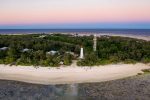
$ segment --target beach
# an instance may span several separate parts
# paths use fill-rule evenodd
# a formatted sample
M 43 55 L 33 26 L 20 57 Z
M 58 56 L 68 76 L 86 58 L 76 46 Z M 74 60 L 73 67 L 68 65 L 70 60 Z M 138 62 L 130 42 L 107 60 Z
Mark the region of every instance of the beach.
M 106 65 L 102 66 L 97 66 L 89 67 L 91 66 L 84 67 L 80 67 L 76 65 L 76 62 L 73 63 L 73 64 L 69 66 L 53 67 L 45 67 L 37 66 L 39 67 L 29 66 L 12 66 L 8 65 L 0 64 L 0 79 L 9 80 L 20 81 L 29 83 L 42 84 L 47 84 L 45 85 L 52 84 L 63 84 L 82 83 L 100 82 L 114 80 L 132 76 L 139 74 L 137 73 L 142 73 L 142 71 L 140 70 L 150 68 L 150 65 L 146 64 L 139 63 L 135 64 L 122 64 L 124 63 Z M 115 36 L 128 37 L 146 40 L 148 41 L 150 40 L 149 36 L 140 36 L 117 34 L 97 34 L 97 36 L 106 35 L 111 36 Z M 88 34 L 79 34 L 79 36 L 91 35 L 90 33 Z
M 103 35 L 114 36 L 127 37 L 136 39 L 140 39 L 148 41 L 150 41 L 150 36 L 138 35 L 133 35 L 129 34 L 131 35 L 127 34 L 129 35 L 123 34 L 117 34 L 113 33 L 115 34 L 112 33 L 110 34 L 100 34 Z
M 40 67 L 36 68 L 32 66 L 14 66 L 4 65 L 0 65 L 0 79 L 5 80 L 10 80 L 26 82 L 28 83 L 43 84 L 47 85 L 52 84 L 66 84 L 79 83 L 83 83 L 100 82 L 114 80 L 132 76 L 139 74 L 137 73 L 142 73 L 141 69 L 149 69 L 150 67 L 148 64 L 136 63 L 138 64 L 114 64 L 102 66 L 86 67 L 79 67 L 74 64 L 71 65 L 71 66 L 55 68 L 53 67 Z
M 88 36 L 96 34 L 98 37 L 105 36 L 115 36 L 126 37 L 130 38 L 139 39 L 147 41 L 150 41 L 150 36 L 148 35 L 144 35 L 140 34 L 142 35 L 128 34 L 123 34 L 119 33 L 121 34 L 113 33 L 89 33 L 91 32 L 88 33 L 84 32 L 86 33 L 82 32 L 78 32 L 78 35 L 79 36 Z M 15 34 L 16 33 L 13 34 L 9 33 L 7 34 L 0 34 L 3 35 L 26 35 L 27 33 L 21 33 Z M 69 34 L 73 35 L 76 35 L 77 33 L 71 32 L 69 33 L 60 33 L 62 34 L 71 35 Z M 47 33 L 45 34 L 51 35 L 52 34 L 56 34 L 54 33 Z M 27 34 L 36 34 L 34 33 L 29 33 Z
M 80 32 L 79 36 L 89 36 L 95 34 L 99 37 L 104 36 L 113 36 L 126 37 L 130 38 L 139 39 L 147 41 L 150 41 L 150 36 L 142 35 L 128 34 L 123 34 L 119 33 L 121 34 L 113 33 L 92 33 L 86 34 L 88 33 L 83 33 L 81 34 Z

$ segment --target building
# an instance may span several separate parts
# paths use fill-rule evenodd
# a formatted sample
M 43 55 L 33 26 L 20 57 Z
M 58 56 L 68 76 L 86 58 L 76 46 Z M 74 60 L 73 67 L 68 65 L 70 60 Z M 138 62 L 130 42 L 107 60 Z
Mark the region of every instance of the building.
M 62 61 L 61 60 L 59 64 L 61 65 L 64 65 L 64 62 Z
M 80 52 L 80 57 L 78 58 L 83 59 L 84 58 L 83 47 L 81 47 Z
M 1 51 L 4 51 L 8 49 L 8 47 L 4 47 L 0 48 Z
M 59 52 L 57 51 L 52 50 L 48 52 L 47 53 L 47 54 L 54 55 Z
M 26 48 L 21 51 L 23 52 L 27 52 L 31 49 Z
M 43 35 L 39 36 L 39 38 L 43 38 L 47 36 L 46 35 Z
M 93 40 L 93 51 L 96 51 L 97 49 L 97 37 L 95 33 Z

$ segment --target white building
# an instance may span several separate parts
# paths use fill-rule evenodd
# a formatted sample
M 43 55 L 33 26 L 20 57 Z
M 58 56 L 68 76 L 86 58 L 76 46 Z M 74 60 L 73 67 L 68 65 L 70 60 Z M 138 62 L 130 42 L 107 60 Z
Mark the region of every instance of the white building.
M 80 53 L 80 57 L 78 58 L 83 59 L 84 58 L 83 47 L 81 47 Z
M 0 50 L 4 51 L 8 49 L 8 47 L 4 47 L 0 48 Z
M 93 40 L 94 44 L 93 42 L 93 50 L 96 51 L 97 47 L 97 37 L 95 33 Z
M 39 38 L 43 38 L 47 36 L 46 35 L 43 35 L 39 36 Z
M 47 54 L 54 55 L 59 52 L 57 51 L 52 50 L 48 52 L 47 53 Z
M 27 52 L 31 49 L 26 48 L 21 51 L 23 52 Z

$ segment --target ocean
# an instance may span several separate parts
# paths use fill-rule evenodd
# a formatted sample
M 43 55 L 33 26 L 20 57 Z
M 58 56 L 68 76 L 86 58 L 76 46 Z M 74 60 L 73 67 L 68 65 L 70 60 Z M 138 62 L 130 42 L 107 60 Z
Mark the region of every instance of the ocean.
M 85 33 L 83 34 L 88 33 L 86 34 L 91 33 L 106 34 L 117 34 L 132 35 L 137 35 L 146 36 L 150 36 L 150 29 L 0 29 L 0 34 L 33 34 L 48 33 Z

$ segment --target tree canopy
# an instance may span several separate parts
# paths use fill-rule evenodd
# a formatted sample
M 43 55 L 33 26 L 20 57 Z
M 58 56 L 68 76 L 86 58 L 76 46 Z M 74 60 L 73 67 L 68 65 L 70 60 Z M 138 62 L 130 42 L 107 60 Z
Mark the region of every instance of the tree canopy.
M 51 66 L 57 66 L 61 65 L 60 62 L 63 62 L 64 65 L 70 65 L 72 62 L 72 60 L 78 60 L 77 64 L 81 66 L 86 66 L 101 65 L 105 64 L 122 62 L 127 63 L 133 63 L 138 62 L 149 63 L 150 61 L 150 41 L 146 41 L 142 40 L 116 36 L 105 36 L 97 37 L 97 51 L 93 52 L 93 36 L 78 36 L 59 34 L 50 34 L 52 35 L 44 34 L 29 34 L 25 35 L 0 35 L 0 48 L 7 47 L 9 48 L 5 50 L 0 50 L 0 63 L 3 64 L 13 64 L 20 65 Z M 84 55 L 85 55 L 84 59 L 80 60 L 79 61 L 78 57 L 80 53 L 80 47 L 81 45 L 84 49 Z M 46 53 L 50 51 L 52 51 L 50 50 L 59 51 L 55 54 L 53 55 Z M 67 52 L 72 52 L 75 54 L 73 55 L 70 53 Z M 26 47 L 27 51 L 23 51 Z M 45 35 L 42 38 L 41 35 Z

